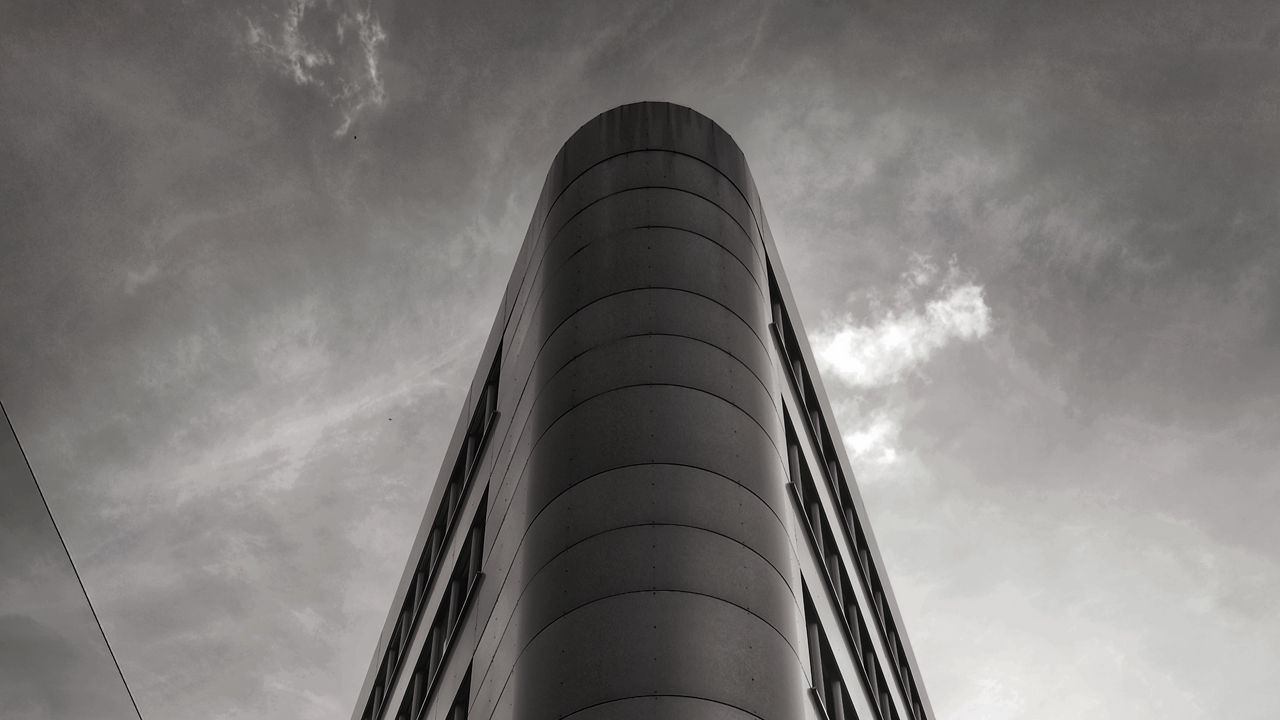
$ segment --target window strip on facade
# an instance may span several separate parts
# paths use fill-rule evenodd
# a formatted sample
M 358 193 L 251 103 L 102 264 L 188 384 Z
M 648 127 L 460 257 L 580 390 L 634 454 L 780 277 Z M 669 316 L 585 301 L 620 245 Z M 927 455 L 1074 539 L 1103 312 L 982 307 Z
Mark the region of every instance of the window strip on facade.
M 859 521 L 837 457 L 833 436 L 826 424 L 817 399 L 816 390 L 804 365 L 798 339 L 782 302 L 772 267 L 768 269 L 774 337 L 800 406 L 797 410 L 804 417 L 813 440 L 822 477 L 839 506 L 837 515 L 856 555 L 857 574 L 872 602 L 879 630 L 890 654 L 889 663 L 892 673 L 902 690 L 906 706 L 911 709 L 919 696 L 893 617 L 886 610 L 884 594 L 876 567 L 872 561 L 866 535 Z M 797 432 L 788 419 L 788 467 L 805 516 L 812 531 L 820 563 L 826 570 L 838 603 L 842 604 L 851 593 L 830 526 L 823 517 L 813 478 L 804 459 Z M 849 619 L 850 626 L 866 624 L 859 619 Z M 863 657 L 864 661 L 875 659 L 873 652 Z M 856 612 L 856 602 L 853 610 L 845 609 L 846 616 Z
M 485 515 L 483 511 L 487 497 L 487 490 L 467 534 L 467 540 L 451 572 L 444 600 L 437 609 L 430 628 L 424 651 L 413 669 L 409 690 L 405 694 L 396 716 L 409 720 L 418 720 L 431 699 L 459 626 L 469 604 L 480 574 Z
M 444 495 L 435 517 L 383 657 L 364 717 L 371 720 L 381 717 L 383 700 L 393 686 L 403 663 L 406 648 L 420 617 L 430 588 L 442 570 L 439 565 L 457 525 L 468 487 L 472 484 L 482 453 L 497 417 L 496 405 L 501 351 L 500 346 L 467 426 L 461 450 L 452 467 Z M 456 617 L 460 613 L 464 593 L 471 579 L 478 575 L 481 562 L 480 547 L 483 541 L 483 525 L 470 529 L 463 541 L 467 546 L 462 556 L 467 558 L 467 579 L 450 580 L 443 607 Z M 443 635 L 433 624 L 424 657 L 438 661 L 443 652 Z M 483 500 L 477 516 L 485 516 L 485 505 Z
M 828 638 L 818 616 L 807 588 L 805 588 L 804 597 L 806 636 L 808 649 L 811 684 L 823 711 L 829 720 L 856 720 L 857 716 L 843 676 L 836 661 Z

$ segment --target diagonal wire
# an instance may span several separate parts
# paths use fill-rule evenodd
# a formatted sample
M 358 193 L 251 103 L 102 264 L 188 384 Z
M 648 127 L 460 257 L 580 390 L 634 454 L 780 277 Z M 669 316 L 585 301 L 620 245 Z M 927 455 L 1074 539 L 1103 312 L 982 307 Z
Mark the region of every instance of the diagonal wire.
M 138 720 L 143 719 L 135 699 L 89 595 L 63 536 L 52 513 L 46 498 L 31 465 L 19 440 L 15 428 L 1 402 L 0 409 L 19 449 L 40 498 L 84 596 L 115 667 L 129 698 Z

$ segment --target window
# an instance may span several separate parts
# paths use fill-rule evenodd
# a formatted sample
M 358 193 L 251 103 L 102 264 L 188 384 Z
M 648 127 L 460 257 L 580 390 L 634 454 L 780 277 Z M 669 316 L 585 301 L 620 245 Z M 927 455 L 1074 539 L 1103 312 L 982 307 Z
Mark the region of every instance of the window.
M 497 417 L 497 397 L 501 357 L 500 345 L 470 419 L 459 454 L 449 474 L 444 496 L 434 518 L 425 546 L 416 566 L 411 584 L 390 637 L 363 717 L 374 720 L 380 716 L 387 689 L 391 688 L 403 661 L 404 652 L 421 613 L 428 589 L 440 569 L 438 565 L 462 507 L 466 492 L 482 460 L 484 448 Z M 476 531 L 474 525 L 464 554 L 475 567 L 470 569 L 472 578 L 479 573 L 480 554 L 477 548 L 483 534 L 481 527 L 479 541 L 474 536 Z M 453 606 L 455 614 L 461 611 L 462 591 L 471 586 L 454 588 L 452 579 L 445 608 Z M 445 635 L 433 626 L 431 632 L 432 641 L 440 643 Z M 424 656 L 443 652 L 443 645 L 438 649 L 429 643 Z M 486 515 L 487 492 L 481 502 L 478 516 Z M 415 686 L 420 682 L 415 674 Z
M 457 630 L 481 573 L 483 554 L 484 522 L 487 490 L 466 537 L 465 544 L 450 574 L 445 596 L 433 619 L 423 650 L 414 667 L 409 689 L 402 701 L 396 717 L 405 720 L 418 720 L 431 697 Z M 463 689 L 459 691 L 462 701 L 461 717 L 465 718 L 468 680 L 464 680 Z M 449 718 L 459 710 L 456 698 Z
M 900 683 L 909 708 L 915 698 L 913 713 L 923 720 L 923 711 L 918 701 L 919 696 L 894 619 L 887 609 L 883 586 L 871 559 L 866 534 L 858 518 L 851 492 L 842 471 L 836 444 L 825 420 L 815 386 L 806 370 L 799 339 L 789 319 L 771 264 L 767 267 L 774 339 L 777 344 L 781 361 L 793 386 L 801 415 L 814 442 L 819 470 L 839 507 L 835 529 L 826 519 L 812 474 L 804 460 L 799 438 L 789 416 L 785 417 L 788 467 L 792 487 L 810 531 L 820 565 L 825 569 L 837 606 L 841 607 L 868 677 L 875 689 L 872 694 L 888 696 L 887 686 L 871 645 L 866 622 L 859 612 L 850 575 L 846 570 L 837 550 L 835 532 L 844 532 L 855 554 L 854 563 L 869 597 L 890 654 L 890 667 Z
M 812 687 L 829 720 L 843 720 L 856 717 L 841 674 L 806 587 L 804 592 L 805 608 L 805 617 Z

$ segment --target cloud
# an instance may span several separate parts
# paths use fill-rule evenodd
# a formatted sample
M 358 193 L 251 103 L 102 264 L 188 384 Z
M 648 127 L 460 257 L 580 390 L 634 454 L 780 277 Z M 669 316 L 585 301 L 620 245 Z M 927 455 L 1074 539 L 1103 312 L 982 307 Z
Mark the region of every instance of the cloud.
M 314 5 L 314 0 L 292 0 L 283 17 L 278 34 L 274 34 L 250 21 L 248 40 L 251 46 L 261 51 L 264 57 L 275 62 L 278 68 L 286 71 L 300 85 L 323 85 L 322 81 L 315 73 L 316 69 L 334 64 L 332 56 L 322 48 L 314 47 L 301 30 L 301 24 L 308 9 Z
M 154 281 L 159 276 L 160 268 L 156 263 L 152 262 L 145 268 L 140 271 L 128 270 L 125 277 L 124 284 L 125 293 L 131 296 L 135 294 L 138 289 Z
M 859 429 L 845 434 L 843 438 L 846 448 L 853 456 L 878 464 L 886 465 L 895 463 L 898 459 L 898 451 L 895 445 L 900 429 L 900 421 L 883 413 L 879 413 L 870 422 Z
M 823 326 L 811 339 L 823 376 L 837 378 L 844 387 L 832 398 L 840 427 L 853 428 L 842 435 L 849 457 L 869 465 L 887 466 L 899 463 L 905 457 L 898 447 L 905 409 L 900 402 L 882 393 L 921 367 L 940 350 L 951 343 L 977 340 L 989 334 L 991 327 L 991 311 L 985 300 L 983 286 L 966 279 L 953 260 L 944 269 L 928 255 L 914 254 L 886 301 L 873 294 L 867 322 L 848 312 Z
M 913 296 L 919 288 L 928 289 L 938 275 L 938 268 L 926 257 L 916 256 L 911 267 L 903 276 L 891 307 L 881 311 L 881 317 L 870 324 L 861 324 L 851 315 L 845 315 L 815 334 L 813 345 L 821 370 L 832 374 L 846 384 L 856 388 L 875 388 L 895 383 L 930 359 L 935 353 L 953 341 L 977 340 L 988 334 L 991 326 L 991 314 L 981 285 L 957 282 L 958 272 L 953 265 L 922 309 L 914 307 Z
M 340 6 L 332 0 L 289 0 L 284 13 L 274 18 L 274 23 L 260 23 L 248 19 L 247 44 L 252 51 L 268 65 L 301 86 L 313 88 L 340 110 L 342 120 L 333 135 L 344 135 L 364 110 L 385 105 L 388 96 L 379 70 L 379 50 L 389 39 L 370 7 L 360 7 L 352 1 Z

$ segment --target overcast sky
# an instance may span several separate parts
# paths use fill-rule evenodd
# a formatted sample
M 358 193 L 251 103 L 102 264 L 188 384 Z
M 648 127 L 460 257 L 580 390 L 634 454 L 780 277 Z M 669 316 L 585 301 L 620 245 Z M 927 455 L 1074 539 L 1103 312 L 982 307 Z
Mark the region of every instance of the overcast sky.
M 691 106 L 722 124 L 744 149 L 817 355 L 938 720 L 1198 719 L 1274 720 L 1280 712 L 1280 4 L 1165 2 L 533 3 L 309 0 L 98 2 L 0 0 L 0 395 L 55 512 L 147 720 L 348 718 L 452 428 L 550 162 L 565 138 L 598 112 L 632 100 L 667 100 Z M 0 434 L 0 697 L 6 718 L 127 718 L 132 714 L 12 442 Z

